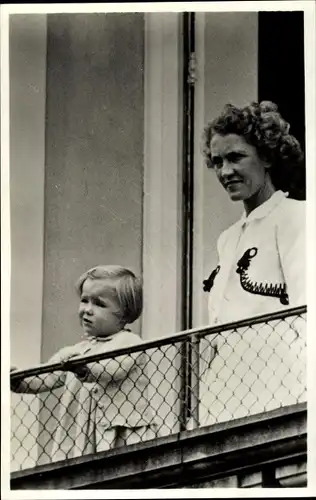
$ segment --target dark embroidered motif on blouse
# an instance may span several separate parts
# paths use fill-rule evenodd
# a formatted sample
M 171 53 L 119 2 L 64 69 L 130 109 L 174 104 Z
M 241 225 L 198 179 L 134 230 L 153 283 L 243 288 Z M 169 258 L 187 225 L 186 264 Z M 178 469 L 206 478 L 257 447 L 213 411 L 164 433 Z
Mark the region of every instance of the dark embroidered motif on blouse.
M 240 275 L 240 282 L 243 289 L 248 292 L 255 294 L 279 298 L 280 302 L 284 305 L 289 305 L 289 298 L 286 292 L 286 284 L 279 283 L 274 285 L 255 282 L 251 280 L 247 272 L 250 265 L 251 259 L 257 255 L 258 251 L 257 247 L 254 247 L 246 251 L 236 265 L 238 265 L 236 272 Z
M 203 290 L 206 292 L 210 292 L 210 291 L 214 284 L 214 280 L 220 269 L 220 266 L 217 266 L 212 272 L 209 277 L 209 278 L 203 281 Z

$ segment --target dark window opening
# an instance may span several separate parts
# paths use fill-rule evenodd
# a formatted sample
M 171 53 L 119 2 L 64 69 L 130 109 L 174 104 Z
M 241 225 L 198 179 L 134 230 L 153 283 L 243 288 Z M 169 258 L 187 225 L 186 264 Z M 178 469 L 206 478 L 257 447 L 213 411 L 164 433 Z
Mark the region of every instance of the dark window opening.
M 259 101 L 268 100 L 275 102 L 278 106 L 281 114 L 291 125 L 290 133 L 296 137 L 305 152 L 305 89 L 304 66 L 304 13 L 300 11 L 293 12 L 259 12 L 258 74 L 258 95 Z M 300 199 L 305 199 L 305 169 L 297 183 L 293 197 Z

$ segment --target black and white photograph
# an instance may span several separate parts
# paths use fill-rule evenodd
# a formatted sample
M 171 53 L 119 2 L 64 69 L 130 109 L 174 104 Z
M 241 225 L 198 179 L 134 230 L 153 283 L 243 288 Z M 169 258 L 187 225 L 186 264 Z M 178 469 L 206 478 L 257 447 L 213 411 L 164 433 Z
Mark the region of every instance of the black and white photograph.
M 315 137 L 315 2 L 305 1 L 267 2 L 15 4 L 1 6 L 1 101 L 2 437 L 2 493 L 5 499 L 44 498 L 47 490 L 103 490 L 143 495 L 177 493 L 212 497 L 227 488 L 225 495 L 241 497 L 267 489 L 280 496 L 279 488 L 289 489 L 291 496 L 316 492 L 316 431 L 312 424 L 315 411 L 315 284 L 316 280 Z M 75 498 L 87 498 L 87 492 Z

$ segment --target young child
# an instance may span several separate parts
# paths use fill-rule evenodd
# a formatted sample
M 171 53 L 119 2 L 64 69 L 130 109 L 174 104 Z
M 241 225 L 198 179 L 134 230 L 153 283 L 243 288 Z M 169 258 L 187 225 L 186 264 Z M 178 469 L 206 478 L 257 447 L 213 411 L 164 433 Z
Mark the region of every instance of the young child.
M 133 323 L 142 313 L 142 286 L 140 281 L 131 271 L 120 266 L 96 266 L 87 271 L 79 278 L 76 289 L 80 297 L 79 318 L 86 337 L 82 342 L 61 349 L 47 363 L 59 362 L 66 363 L 63 370 L 26 378 L 18 384 L 13 383 L 11 388 L 14 392 L 34 394 L 55 389 L 64 385 L 64 389 L 59 406 L 58 425 L 55 433 L 52 451 L 52 461 L 56 461 L 107 450 L 121 445 L 137 443 L 155 437 L 155 426 L 149 402 L 146 397 L 146 391 L 149 381 L 144 371 L 147 360 L 145 353 L 139 352 L 89 363 L 75 367 L 67 366 L 67 361 L 74 357 L 102 353 L 141 343 L 140 337 L 124 327 L 128 324 Z

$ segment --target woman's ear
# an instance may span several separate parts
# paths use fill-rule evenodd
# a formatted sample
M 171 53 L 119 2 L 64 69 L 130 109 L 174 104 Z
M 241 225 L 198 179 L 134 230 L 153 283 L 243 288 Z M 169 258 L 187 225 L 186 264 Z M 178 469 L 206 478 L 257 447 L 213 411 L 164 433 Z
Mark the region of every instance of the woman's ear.
M 264 168 L 267 170 L 271 169 L 272 165 L 272 163 L 266 159 L 263 158 L 262 160 Z

